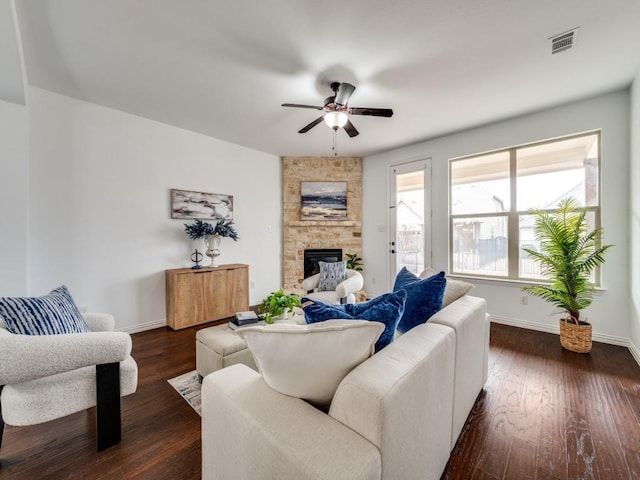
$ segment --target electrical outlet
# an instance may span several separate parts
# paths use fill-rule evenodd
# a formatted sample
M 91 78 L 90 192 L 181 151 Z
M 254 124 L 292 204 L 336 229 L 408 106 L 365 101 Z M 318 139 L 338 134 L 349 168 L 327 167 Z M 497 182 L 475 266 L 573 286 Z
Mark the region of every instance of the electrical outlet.
M 521 293 L 520 304 L 523 305 L 528 305 L 528 295 L 523 293 L 522 295 Z

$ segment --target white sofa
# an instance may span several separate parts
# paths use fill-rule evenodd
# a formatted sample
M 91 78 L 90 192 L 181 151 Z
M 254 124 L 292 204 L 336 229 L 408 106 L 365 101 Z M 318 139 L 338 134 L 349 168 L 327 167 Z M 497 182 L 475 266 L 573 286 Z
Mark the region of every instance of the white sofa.
M 424 480 L 439 479 L 466 419 L 487 378 L 489 325 L 486 314 L 486 302 L 482 299 L 466 295 L 441 310 L 426 323 L 411 330 L 355 368 L 341 382 L 326 414 L 302 400 L 278 393 L 265 384 L 259 373 L 242 364 L 231 366 L 205 376 L 202 387 L 202 479 L 261 479 L 297 480 L 382 479 Z

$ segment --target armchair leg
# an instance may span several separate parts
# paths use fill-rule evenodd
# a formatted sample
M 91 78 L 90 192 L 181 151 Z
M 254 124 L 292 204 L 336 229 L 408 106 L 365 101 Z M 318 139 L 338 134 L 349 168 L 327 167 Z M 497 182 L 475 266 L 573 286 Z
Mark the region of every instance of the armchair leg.
M 2 407 L 1 398 L 0 401 L 0 449 L 2 444 L 4 426 L 4 422 L 2 416 Z M 4 386 L 5 385 L 0 385 L 0 397 Z
M 121 413 L 120 380 L 119 363 L 106 364 L 96 365 L 97 423 L 97 450 L 101 451 L 120 442 L 121 438 Z

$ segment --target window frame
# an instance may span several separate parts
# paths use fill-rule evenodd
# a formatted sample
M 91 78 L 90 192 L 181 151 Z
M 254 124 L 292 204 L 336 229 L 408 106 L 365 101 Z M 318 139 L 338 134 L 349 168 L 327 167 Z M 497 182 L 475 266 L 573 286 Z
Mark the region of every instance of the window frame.
M 601 228 L 602 193 L 601 188 L 602 138 L 602 131 L 598 129 L 494 150 L 449 159 L 448 166 L 448 190 L 449 226 L 448 230 L 449 238 L 449 252 L 448 259 L 450 275 L 457 277 L 492 280 L 501 283 L 517 283 L 522 284 L 549 283 L 545 279 L 520 276 L 520 217 L 524 215 L 530 215 L 530 210 L 517 210 L 517 152 L 521 149 L 551 144 L 568 140 L 595 135 L 597 139 L 597 205 L 586 207 L 589 212 L 593 212 L 595 228 Z M 509 152 L 509 188 L 510 202 L 509 209 L 503 212 L 471 213 L 465 213 L 453 214 L 452 170 L 453 163 L 505 152 Z M 506 217 L 507 225 L 507 276 L 462 272 L 454 269 L 454 224 L 457 219 L 464 218 L 495 218 Z M 594 271 L 594 287 L 600 287 L 602 283 L 601 270 L 599 266 Z M 553 212 L 558 209 L 543 209 L 548 212 Z

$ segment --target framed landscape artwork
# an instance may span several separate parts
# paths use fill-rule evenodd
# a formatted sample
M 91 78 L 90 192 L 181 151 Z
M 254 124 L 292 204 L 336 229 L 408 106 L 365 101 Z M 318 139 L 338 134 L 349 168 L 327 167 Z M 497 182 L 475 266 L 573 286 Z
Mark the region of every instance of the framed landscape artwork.
M 339 221 L 347 219 L 347 182 L 301 182 L 301 220 L 335 220 Z
M 229 195 L 181 190 L 175 189 L 171 189 L 171 218 L 180 219 L 233 219 L 233 196 Z

